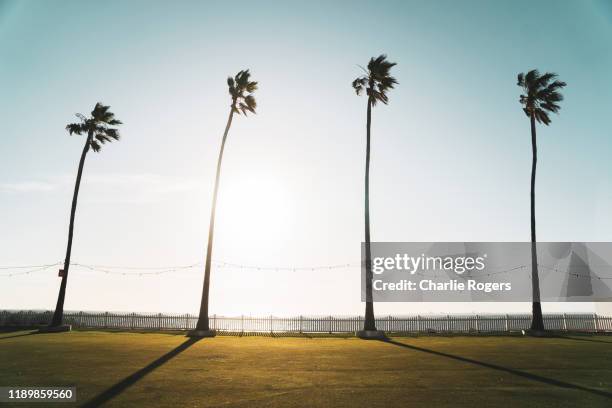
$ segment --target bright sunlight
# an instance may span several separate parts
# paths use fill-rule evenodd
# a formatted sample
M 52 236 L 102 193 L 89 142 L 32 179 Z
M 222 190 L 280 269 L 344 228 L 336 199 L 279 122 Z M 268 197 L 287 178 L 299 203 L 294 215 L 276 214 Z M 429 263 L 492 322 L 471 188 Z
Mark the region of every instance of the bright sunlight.
M 217 210 L 217 231 L 220 237 L 224 236 L 231 237 L 232 241 L 237 241 L 236 246 L 241 247 L 258 242 L 272 243 L 278 240 L 282 240 L 289 235 L 294 221 L 294 214 L 295 204 L 282 180 L 274 176 L 255 174 L 248 174 L 237 178 L 228 178 L 220 188 Z

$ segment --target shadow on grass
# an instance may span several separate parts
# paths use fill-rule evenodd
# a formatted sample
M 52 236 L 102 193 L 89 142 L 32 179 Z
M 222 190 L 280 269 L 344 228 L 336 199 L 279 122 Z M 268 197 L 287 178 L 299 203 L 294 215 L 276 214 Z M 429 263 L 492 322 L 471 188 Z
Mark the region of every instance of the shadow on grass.
M 120 381 L 96 396 L 82 405 L 82 407 L 87 408 L 99 407 L 118 395 L 153 371 L 181 353 L 201 339 L 199 338 L 190 338 L 172 350 L 157 359 L 146 366 Z
M 23 332 L 19 331 L 20 333 L 7 336 L 0 336 L 0 341 L 12 338 L 27 336 L 36 334 L 36 330 L 31 331 L 26 333 L 21 333 Z
M 597 339 L 582 337 L 561 336 L 555 336 L 555 338 L 570 340 L 579 341 L 593 342 L 607 344 L 611 344 L 612 346 L 612 338 L 611 336 L 611 341 L 608 341 Z
M 383 342 L 408 349 L 427 353 L 459 361 L 492 369 L 504 372 L 535 381 L 567 389 L 573 389 L 582 391 L 612 399 L 612 393 L 579 385 L 557 380 L 526 372 L 490 363 L 480 361 L 464 357 L 411 345 L 388 339 L 383 340 Z

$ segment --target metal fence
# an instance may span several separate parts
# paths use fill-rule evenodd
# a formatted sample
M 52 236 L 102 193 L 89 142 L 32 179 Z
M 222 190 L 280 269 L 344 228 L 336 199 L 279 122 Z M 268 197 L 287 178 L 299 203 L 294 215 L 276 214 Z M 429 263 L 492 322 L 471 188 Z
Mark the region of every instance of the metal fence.
M 451 315 L 379 316 L 376 320 L 377 329 L 393 333 L 499 333 L 525 330 L 529 328 L 532 317 L 528 314 L 489 314 L 485 315 Z M 229 317 L 213 315 L 210 319 L 210 328 L 226 334 L 255 333 L 271 333 L 288 334 L 311 333 L 351 333 L 363 329 L 363 317 L 306 316 L 290 317 L 255 317 L 249 316 Z M 153 314 L 90 312 L 65 312 L 64 322 L 76 328 L 88 328 L 132 330 L 194 330 L 198 316 L 187 314 Z M 594 314 L 548 314 L 543 317 L 547 330 L 598 333 L 612 333 L 612 316 L 602 316 Z M 33 327 L 46 325 L 51 321 L 52 311 L 0 311 L 0 327 Z

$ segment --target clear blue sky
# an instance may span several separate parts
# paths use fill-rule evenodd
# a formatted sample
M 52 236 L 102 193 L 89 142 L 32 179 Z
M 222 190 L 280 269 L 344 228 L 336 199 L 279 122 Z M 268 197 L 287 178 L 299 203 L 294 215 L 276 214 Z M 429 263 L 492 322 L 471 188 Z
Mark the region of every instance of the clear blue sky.
M 365 138 L 365 98 L 355 96 L 349 84 L 371 57 L 385 52 L 398 65 L 392 70 L 401 84 L 390 93 L 390 106 L 375 107 L 373 122 L 371 200 L 373 240 L 384 241 L 528 241 L 530 148 L 529 122 L 519 107 L 516 73 L 534 68 L 557 72 L 568 84 L 561 112 L 549 128 L 538 128 L 540 154 L 537 190 L 538 238 L 543 241 L 612 241 L 612 129 L 612 2 L 608 0 L 579 1 L 490 1 L 304 2 L 0 1 L 0 243 L 0 265 L 53 263 L 63 259 L 73 182 L 83 139 L 65 134 L 64 127 L 79 112 L 88 113 L 98 100 L 108 104 L 123 122 L 123 139 L 87 157 L 78 211 L 73 261 L 90 264 L 151 266 L 189 264 L 203 260 L 215 163 L 229 102 L 224 78 L 246 67 L 260 83 L 258 115 L 233 121 L 223 168 L 215 259 L 255 265 L 319 265 L 358 262 L 363 230 L 363 169 Z M 223 269 L 213 271 L 211 313 L 339 314 L 361 313 L 358 269 L 304 273 Z M 201 292 L 201 269 L 155 278 L 125 277 L 74 269 L 68 287 L 66 308 L 196 312 Z M 0 280 L 0 308 L 53 308 L 59 283 L 55 270 Z M 381 304 L 376 311 L 402 313 L 457 310 L 455 305 Z M 462 310 L 483 310 L 483 305 L 464 305 Z M 527 305 L 513 305 L 514 310 L 528 310 Z

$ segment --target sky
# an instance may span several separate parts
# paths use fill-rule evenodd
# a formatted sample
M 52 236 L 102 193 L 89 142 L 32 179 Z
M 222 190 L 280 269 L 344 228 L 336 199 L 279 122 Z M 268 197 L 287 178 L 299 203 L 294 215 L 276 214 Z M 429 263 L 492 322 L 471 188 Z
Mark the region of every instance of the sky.
M 123 123 L 121 140 L 87 156 L 79 198 L 72 261 L 98 268 L 71 268 L 65 309 L 196 313 L 198 309 L 204 268 L 195 267 L 153 276 L 106 274 L 101 266 L 167 268 L 204 262 L 216 158 L 230 103 L 225 78 L 247 68 L 259 83 L 257 115 L 235 118 L 227 142 L 221 178 L 213 258 L 220 263 L 291 268 L 283 271 L 215 266 L 211 280 L 211 313 L 230 315 L 362 314 L 359 267 L 293 272 L 293 266 L 359 264 L 363 227 L 363 185 L 366 99 L 355 95 L 350 85 L 371 57 L 384 53 L 397 64 L 391 71 L 400 84 L 389 93 L 390 103 L 373 109 L 370 201 L 373 241 L 529 241 L 529 187 L 531 159 L 529 124 L 518 102 L 517 73 L 534 69 L 556 72 L 567 85 L 561 110 L 549 127 L 538 126 L 537 223 L 539 241 L 612 241 L 612 140 L 609 119 L 612 108 L 612 8 L 611 0 L 490 2 L 486 1 L 277 1 L 250 2 L 168 1 L 0 1 L 0 266 L 43 265 L 64 260 L 71 198 L 83 137 L 68 135 L 64 128 L 77 112 L 88 113 L 98 101 L 108 104 Z M 11 268 L 0 272 L 0 309 L 53 309 L 60 281 L 56 267 L 8 278 Z M 529 304 L 376 304 L 376 313 L 424 313 L 530 311 Z M 544 304 L 544 311 L 594 311 L 594 304 Z

